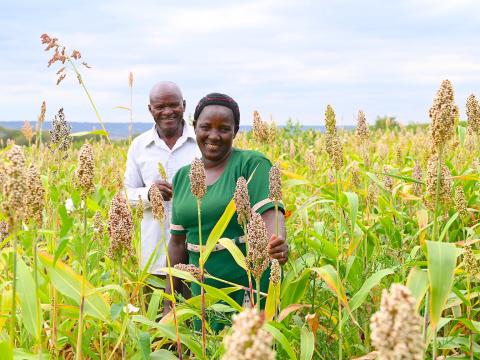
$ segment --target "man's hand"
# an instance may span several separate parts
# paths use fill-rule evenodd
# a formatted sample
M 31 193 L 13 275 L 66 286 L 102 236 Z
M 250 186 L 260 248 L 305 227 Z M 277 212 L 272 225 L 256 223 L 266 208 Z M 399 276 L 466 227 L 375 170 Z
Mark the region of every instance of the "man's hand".
M 162 180 L 159 180 L 152 184 L 152 186 L 157 186 L 159 189 L 163 197 L 164 201 L 170 201 L 172 197 L 172 184 L 171 184 L 166 181 Z M 150 194 L 149 196 L 149 201 L 150 199 Z
M 280 265 L 283 265 L 287 262 L 288 258 L 288 245 L 285 240 L 280 236 L 277 237 L 275 234 L 272 234 L 271 238 L 268 244 L 268 250 L 270 258 L 279 260 Z

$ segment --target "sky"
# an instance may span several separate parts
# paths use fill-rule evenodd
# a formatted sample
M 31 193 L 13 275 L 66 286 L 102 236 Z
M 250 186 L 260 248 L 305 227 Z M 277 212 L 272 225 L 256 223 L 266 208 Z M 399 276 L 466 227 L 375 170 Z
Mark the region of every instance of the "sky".
M 334 107 L 339 126 L 355 124 L 358 110 L 363 109 L 370 124 L 379 116 L 393 116 L 402 123 L 429 122 L 428 110 L 443 79 L 450 78 L 455 89 L 456 102 L 464 119 L 466 98 L 473 92 L 480 97 L 480 0 L 322 1 L 293 0 L 197 1 L 132 1 L 110 0 L 100 1 L 0 0 L 0 121 L 36 120 L 43 100 L 47 103 L 47 120 L 51 120 L 61 106 L 68 121 L 96 122 L 96 118 L 85 94 L 71 71 L 60 85 L 56 85 L 58 64 L 46 68 L 51 54 L 44 51 L 39 38 L 43 32 L 58 38 L 68 51 L 79 50 L 91 69 L 81 66 L 80 71 L 104 121 L 129 122 L 129 112 L 115 107 L 129 105 L 128 73 L 133 72 L 133 120 L 141 122 L 153 121 L 147 109 L 149 89 L 159 80 L 175 81 L 181 88 L 187 103 L 186 117 L 192 114 L 199 99 L 210 92 L 224 92 L 239 102 L 242 124 L 251 124 L 253 111 L 258 110 L 264 120 L 274 119 L 280 126 L 290 118 L 305 125 L 323 125 L 325 108 L 329 103 Z

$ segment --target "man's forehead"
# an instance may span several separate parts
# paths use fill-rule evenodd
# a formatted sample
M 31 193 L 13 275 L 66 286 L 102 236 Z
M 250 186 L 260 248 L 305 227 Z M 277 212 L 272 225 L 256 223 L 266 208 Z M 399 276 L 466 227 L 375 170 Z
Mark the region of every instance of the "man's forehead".
M 183 99 L 183 96 L 180 89 L 175 83 L 171 82 L 160 82 L 153 86 L 150 92 L 150 99 L 157 99 L 161 97 L 168 96 L 175 96 L 179 98 L 179 99 Z

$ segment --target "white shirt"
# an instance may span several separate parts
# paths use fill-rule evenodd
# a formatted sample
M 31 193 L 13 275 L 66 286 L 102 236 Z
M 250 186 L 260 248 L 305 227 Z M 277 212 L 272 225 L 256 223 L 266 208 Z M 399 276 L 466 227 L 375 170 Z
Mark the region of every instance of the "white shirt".
M 144 215 L 141 225 L 141 267 L 145 267 L 151 255 L 155 252 L 148 272 L 154 274 L 163 274 L 159 269 L 166 266 L 166 259 L 164 247 L 162 240 L 164 235 L 168 246 L 170 235 L 169 229 L 171 218 L 171 201 L 165 203 L 166 218 L 163 231 L 160 227 L 160 222 L 154 219 L 151 210 L 151 205 L 148 199 L 148 191 L 153 183 L 161 179 L 158 169 L 158 162 L 162 163 L 166 172 L 168 182 L 172 183 L 173 177 L 180 168 L 191 163 L 194 158 L 201 156 L 196 140 L 193 128 L 185 123 L 182 134 L 171 150 L 157 133 L 155 125 L 149 130 L 136 137 L 132 142 L 128 151 L 125 175 L 125 185 L 129 202 L 132 206 L 136 206 L 140 195 L 144 206 Z

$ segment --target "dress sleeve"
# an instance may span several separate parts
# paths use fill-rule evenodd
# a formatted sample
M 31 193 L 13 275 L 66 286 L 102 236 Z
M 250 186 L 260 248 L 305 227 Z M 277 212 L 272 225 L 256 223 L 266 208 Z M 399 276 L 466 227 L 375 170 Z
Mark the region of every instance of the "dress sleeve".
M 247 165 L 247 182 L 249 177 L 251 177 L 248 187 L 252 210 L 260 214 L 264 213 L 266 211 L 275 207 L 274 201 L 269 198 L 269 172 L 272 165 L 268 159 L 259 155 L 260 156 L 255 156 L 248 160 Z M 278 208 L 284 213 L 284 206 L 282 202 L 278 202 Z
M 179 180 L 183 178 L 179 175 L 180 171 L 179 170 L 172 180 L 173 189 L 172 210 L 172 214 L 170 226 L 170 233 L 174 235 L 185 235 L 188 233 L 182 224 L 181 219 L 178 213 L 178 209 L 179 205 L 178 204 L 181 198 L 180 196 L 175 196 L 175 193 L 179 193 L 185 190 L 183 188 L 184 183 Z

